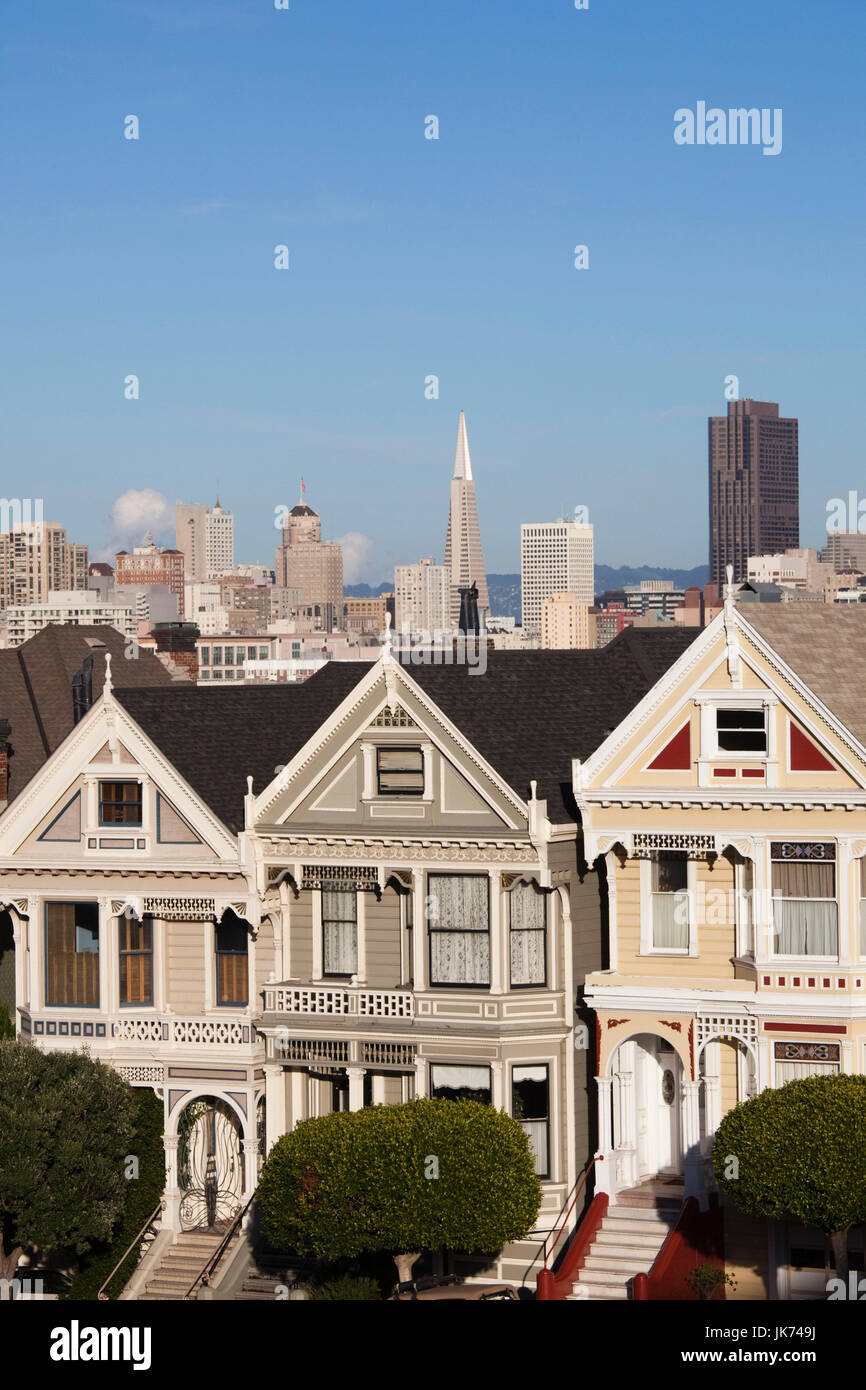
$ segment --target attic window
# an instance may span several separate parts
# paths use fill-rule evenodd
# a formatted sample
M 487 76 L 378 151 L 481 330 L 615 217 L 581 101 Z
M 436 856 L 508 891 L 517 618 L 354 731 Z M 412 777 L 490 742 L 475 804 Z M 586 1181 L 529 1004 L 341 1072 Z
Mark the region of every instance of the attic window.
M 766 714 L 764 708 L 742 709 L 726 709 L 718 708 L 716 712 L 716 720 L 718 747 L 720 752 L 766 753 L 767 749 Z
M 424 777 L 423 754 L 421 748 L 401 748 L 383 747 L 377 749 L 377 782 L 379 795 L 401 795 L 422 796 L 424 791 Z
M 129 781 L 99 781 L 99 825 L 115 825 L 142 826 L 142 787 L 140 783 Z

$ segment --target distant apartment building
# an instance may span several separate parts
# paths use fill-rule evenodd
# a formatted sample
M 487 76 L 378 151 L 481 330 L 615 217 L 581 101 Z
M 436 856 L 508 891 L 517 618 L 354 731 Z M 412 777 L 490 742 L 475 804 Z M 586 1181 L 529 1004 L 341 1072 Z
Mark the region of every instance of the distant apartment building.
M 809 549 L 792 549 L 780 554 L 749 557 L 747 579 L 749 583 L 773 584 L 810 594 L 829 603 L 834 602 L 840 590 L 855 587 L 859 568 L 848 565 L 836 565 L 833 560 L 823 558 L 826 552 Z M 839 553 L 839 560 L 851 558 L 845 550 Z
M 709 470 L 710 580 L 720 586 L 726 582 L 726 567 L 732 564 L 735 581 L 746 580 L 748 557 L 779 552 L 799 546 L 798 419 L 780 417 L 778 404 L 747 399 L 729 402 L 727 416 L 709 418 Z
M 390 598 L 392 617 L 395 598 L 395 593 L 384 593 L 378 596 L 358 597 L 345 597 L 344 602 L 346 632 L 352 635 L 358 635 L 363 633 L 380 634 L 385 628 Z
M 546 650 L 569 650 L 594 648 L 596 644 L 595 619 L 588 604 L 577 599 L 570 593 L 556 593 L 543 601 L 541 609 L 541 649 Z
M 221 576 L 234 568 L 234 516 L 222 508 L 217 497 L 213 509 L 201 504 L 176 503 L 175 512 L 176 548 L 184 555 L 184 570 L 189 579 L 201 581 Z
M 854 570 L 866 573 L 866 533 L 846 531 L 828 532 L 826 544 L 820 553 L 820 561 L 831 564 L 835 570 Z
M 436 565 L 430 556 L 414 564 L 395 567 L 395 610 L 397 631 L 439 632 L 452 630 L 451 605 L 451 572 L 449 567 Z
M 136 588 L 165 585 L 177 599 L 180 617 L 184 616 L 184 555 L 179 549 L 159 549 L 148 532 L 141 546 L 135 547 L 132 553 L 121 551 L 115 557 L 115 586 L 130 586 Z
M 684 590 L 675 588 L 673 581 L 665 580 L 651 579 L 641 581 L 636 585 L 624 587 L 623 592 L 626 606 L 632 611 L 639 614 L 657 613 L 662 618 L 672 620 L 674 611 L 682 605 L 685 594 Z
M 98 594 L 80 590 L 50 591 L 44 604 L 10 605 L 7 611 L 6 647 L 18 647 L 50 624 L 81 626 L 110 625 L 129 638 L 137 632 L 137 622 L 132 605 L 103 601 Z
M 45 603 L 50 592 L 88 589 L 88 546 L 67 542 L 65 528 L 54 523 L 32 522 L 22 524 L 0 534 L 0 610 L 15 606 Z
M 170 590 L 167 584 L 139 586 L 113 585 L 105 601 L 131 605 L 140 631 L 142 625 L 176 622 L 181 616 L 177 595 Z
M 542 603 L 556 593 L 570 593 L 579 601 L 591 606 L 594 600 L 594 536 L 592 523 L 580 523 L 563 517 L 553 523 L 523 523 L 521 532 L 522 628 L 527 631 L 540 632 Z
M 301 607 L 313 609 L 319 608 L 323 621 L 326 621 L 326 610 L 331 610 L 339 622 L 342 617 L 343 593 L 343 548 L 335 541 L 323 541 L 321 537 L 321 520 L 318 514 L 304 503 L 300 501 L 291 511 L 282 530 L 282 541 L 276 552 L 275 574 L 277 586 L 301 591 Z

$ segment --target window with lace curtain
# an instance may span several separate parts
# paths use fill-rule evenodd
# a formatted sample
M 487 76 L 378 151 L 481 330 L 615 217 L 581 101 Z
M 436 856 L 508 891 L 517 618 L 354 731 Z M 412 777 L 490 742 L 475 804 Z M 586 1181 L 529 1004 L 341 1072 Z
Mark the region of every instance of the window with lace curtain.
M 687 952 L 689 948 L 690 916 L 688 886 L 688 858 L 684 851 L 663 851 L 653 851 L 651 865 L 652 920 L 652 944 L 653 950 Z
M 510 956 L 511 986 L 515 988 L 546 985 L 546 909 L 547 895 L 537 890 L 533 884 L 519 883 L 508 894 L 510 918 Z
M 350 976 L 357 973 L 357 893 L 355 889 L 336 886 L 322 888 L 323 972 L 325 976 Z
M 815 956 L 838 958 L 838 912 L 836 898 L 836 882 L 835 845 L 827 842 L 773 842 L 771 846 L 774 932 L 774 950 L 777 955 L 802 957 Z
M 490 986 L 489 879 L 487 875 L 464 875 L 430 874 L 428 878 L 427 916 L 428 920 L 430 960 L 430 981 L 432 986 Z
M 544 1179 L 550 1176 L 549 1149 L 549 1078 L 547 1065 L 534 1065 L 514 1066 L 512 1070 L 512 1116 L 519 1120 L 530 1141 L 534 1157 L 536 1174 Z

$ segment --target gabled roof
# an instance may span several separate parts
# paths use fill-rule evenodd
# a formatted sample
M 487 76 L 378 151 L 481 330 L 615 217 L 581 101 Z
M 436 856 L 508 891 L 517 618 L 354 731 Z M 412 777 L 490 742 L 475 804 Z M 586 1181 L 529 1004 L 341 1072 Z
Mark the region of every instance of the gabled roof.
M 740 618 L 757 632 L 857 739 L 866 746 L 866 607 L 805 604 L 778 605 L 749 604 L 746 610 L 738 610 Z
M 600 651 L 489 652 L 486 673 L 477 675 L 465 666 L 411 666 L 403 668 L 521 798 L 528 800 L 533 779 L 553 821 L 572 821 L 576 813 L 571 796 L 571 758 L 588 756 L 695 638 L 694 629 L 629 629 Z M 116 691 L 121 704 L 231 831 L 242 829 L 247 774 L 257 795 L 273 780 L 276 768 L 289 762 L 372 668 L 369 662 L 332 661 L 303 684 L 206 689 L 191 687 Z
M 142 650 L 135 660 L 124 659 L 127 643 L 124 635 L 109 625 L 85 626 L 52 623 L 18 648 L 0 650 L 0 716 L 10 721 L 9 801 L 16 797 L 74 726 L 72 678 L 86 656 L 93 652 L 93 701 L 101 695 L 104 679 L 106 650 L 112 655 L 112 680 L 116 689 L 131 685 L 172 686 L 172 675 L 156 657 Z

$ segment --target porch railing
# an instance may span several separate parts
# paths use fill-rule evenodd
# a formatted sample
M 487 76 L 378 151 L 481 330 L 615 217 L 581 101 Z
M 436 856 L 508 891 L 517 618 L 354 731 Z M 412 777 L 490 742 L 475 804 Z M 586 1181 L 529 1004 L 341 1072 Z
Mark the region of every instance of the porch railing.
M 97 1295 L 97 1300 L 107 1299 L 109 1286 L 117 1273 L 126 1262 L 137 1245 L 141 1244 L 148 1232 L 156 1223 L 165 1208 L 165 1203 L 162 1198 L 127 1247 L 116 1264 L 99 1289 Z M 141 1252 L 124 1280 L 124 1285 L 132 1275 L 146 1252 Z
M 339 987 L 320 987 L 275 985 L 264 987 L 264 1012 L 309 1016 L 408 1019 L 414 1018 L 414 994 L 409 990 L 368 989 L 353 986 Z
M 165 1043 L 175 1046 L 206 1047 L 245 1046 L 255 1041 L 255 1031 L 249 1018 L 224 1019 L 203 1017 L 185 1018 L 167 1014 L 147 1017 L 113 1017 L 110 1022 L 110 1035 L 115 1042 L 142 1044 Z
M 225 1234 L 218 1247 L 203 1265 L 183 1295 L 184 1300 L 189 1300 L 197 1296 L 198 1289 L 204 1286 L 209 1286 L 211 1279 L 235 1235 L 239 1233 L 255 1198 L 255 1192 L 234 1219 Z

